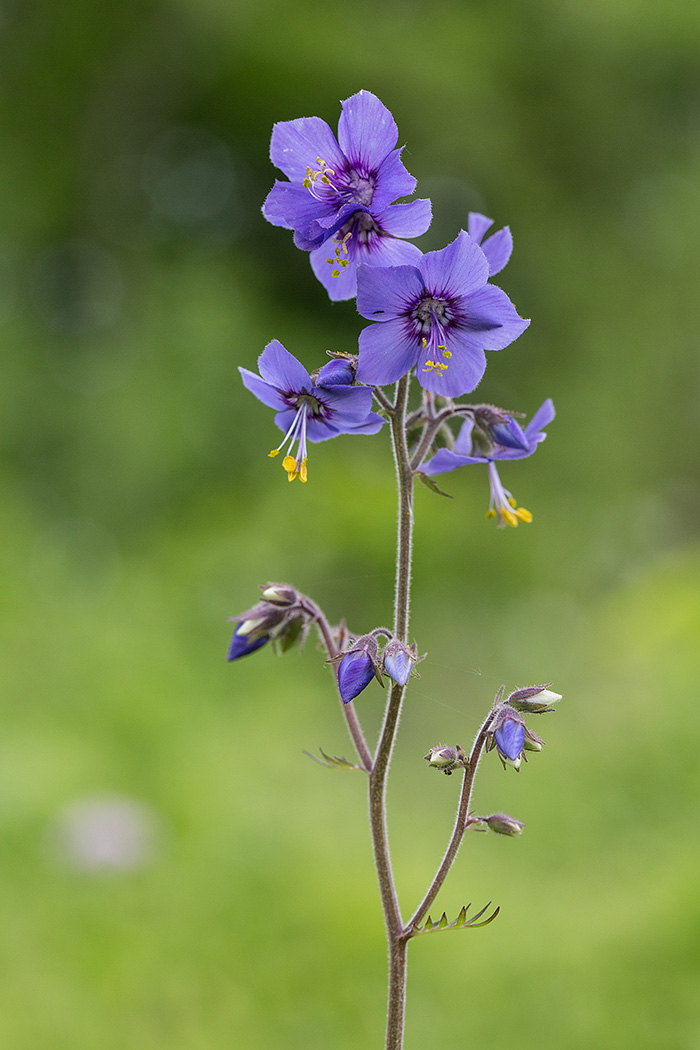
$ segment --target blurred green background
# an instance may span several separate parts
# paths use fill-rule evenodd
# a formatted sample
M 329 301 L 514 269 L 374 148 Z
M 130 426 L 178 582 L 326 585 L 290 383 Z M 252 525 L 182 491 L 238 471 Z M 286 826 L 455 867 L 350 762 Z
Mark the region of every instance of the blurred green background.
M 278 441 L 270 412 L 242 389 L 238 375 L 274 336 L 315 368 L 327 349 L 354 350 L 360 325 L 352 303 L 330 305 L 288 232 L 266 226 L 258 209 L 275 176 L 266 154 L 273 122 L 316 113 L 336 127 L 340 99 L 367 87 L 393 111 L 420 194 L 433 197 L 435 220 L 421 247 L 442 247 L 477 209 L 512 227 L 517 251 L 499 281 L 533 325 L 512 348 L 491 357 L 479 398 L 530 412 L 551 395 L 559 413 L 536 457 L 502 469 L 503 481 L 535 516 L 532 526 L 499 532 L 486 520 L 486 471 L 468 469 L 443 479 L 453 501 L 418 492 L 413 634 L 428 658 L 406 704 L 389 798 L 395 868 L 406 913 L 415 906 L 448 838 L 460 781 L 428 771 L 421 757 L 433 743 L 469 743 L 497 688 L 551 680 L 567 699 L 534 725 L 548 744 L 517 776 L 489 757 L 476 784 L 477 811 L 506 810 L 528 825 L 520 841 L 472 834 L 438 902 L 452 917 L 465 902 L 501 904 L 501 916 L 488 929 L 428 937 L 411 945 L 407 1050 L 429 1045 L 616 1050 L 700 1049 L 699 761 L 700 497 L 697 465 L 700 416 L 700 9 L 694 0 L 492 0 L 298 5 L 280 0 L 4 1 L 0 7 L 3 143 L 0 165 L 0 320 L 2 324 L 2 700 L 0 730 L 0 1046 L 9 1050 L 185 1050 L 380 1047 L 384 1023 L 385 951 L 359 775 L 327 772 L 301 755 L 304 748 L 351 753 L 326 667 L 314 646 L 279 660 L 267 649 L 232 666 L 225 662 L 230 616 L 248 606 L 265 580 L 289 580 L 361 632 L 390 619 L 394 535 L 392 473 L 386 437 L 344 439 L 312 449 L 309 485 L 290 484 L 266 452 Z M 372 686 L 355 705 L 373 735 L 383 698 Z

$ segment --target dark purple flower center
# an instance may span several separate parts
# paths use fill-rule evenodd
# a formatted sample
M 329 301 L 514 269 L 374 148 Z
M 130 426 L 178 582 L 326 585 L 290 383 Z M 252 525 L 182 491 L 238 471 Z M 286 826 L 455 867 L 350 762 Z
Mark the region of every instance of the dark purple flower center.
M 419 333 L 426 335 L 431 332 L 434 322 L 442 327 L 448 326 L 452 318 L 453 314 L 449 300 L 435 298 L 426 294 L 413 309 L 410 315 L 416 324 L 416 328 Z

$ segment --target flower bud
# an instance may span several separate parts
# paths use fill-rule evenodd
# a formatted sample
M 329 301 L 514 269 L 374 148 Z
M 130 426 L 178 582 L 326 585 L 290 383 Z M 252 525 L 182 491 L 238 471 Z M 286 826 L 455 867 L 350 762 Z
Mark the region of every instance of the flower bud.
M 267 634 L 281 623 L 287 614 L 284 609 L 267 602 L 261 602 L 252 608 L 230 619 L 238 623 L 237 635 L 253 638 Z
M 338 687 L 343 702 L 347 704 L 364 690 L 377 672 L 375 660 L 377 648 L 376 643 L 371 637 L 367 636 L 360 640 L 342 656 L 338 668 Z
M 263 599 L 276 605 L 285 606 L 293 605 L 297 603 L 299 597 L 297 591 L 285 584 L 269 583 L 261 587 Z
M 532 686 L 516 690 L 507 697 L 507 703 L 516 710 L 526 713 L 541 713 L 553 710 L 552 705 L 562 699 L 562 695 L 552 691 L 546 686 Z
M 416 657 L 407 647 L 397 640 L 392 640 L 385 646 L 383 654 L 383 665 L 384 673 L 390 677 L 395 683 L 401 686 L 405 686 L 411 674 Z
M 352 385 L 355 380 L 355 369 L 351 361 L 346 358 L 339 357 L 331 360 L 320 369 L 315 379 L 315 385 L 326 387 L 334 385 Z
M 462 765 L 465 756 L 461 747 L 441 746 L 431 748 L 424 758 L 429 763 L 431 767 L 435 768 L 447 775 L 451 775 L 454 769 Z
M 545 743 L 540 737 L 527 727 L 525 727 L 525 733 L 523 745 L 524 750 L 537 752 L 541 751 Z
M 510 717 L 506 713 L 495 730 L 494 737 L 499 757 L 504 765 L 510 764 L 518 771 L 520 766 L 522 754 L 525 744 L 525 726 L 519 716 Z
M 502 813 L 498 813 L 485 817 L 478 818 L 484 823 L 494 832 L 502 835 L 511 836 L 517 836 L 521 834 L 524 828 L 523 823 Z
M 228 651 L 227 660 L 232 661 L 249 654 L 264 646 L 269 640 L 269 635 L 264 635 L 253 638 L 246 634 L 242 634 L 240 628 L 240 623 L 235 630 Z

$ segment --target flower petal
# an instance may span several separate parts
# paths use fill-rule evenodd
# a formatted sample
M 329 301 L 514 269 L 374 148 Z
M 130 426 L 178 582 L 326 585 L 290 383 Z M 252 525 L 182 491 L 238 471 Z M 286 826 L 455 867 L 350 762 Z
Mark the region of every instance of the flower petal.
M 358 287 L 357 310 L 362 316 L 371 320 L 387 320 L 404 314 L 410 311 L 424 293 L 425 289 L 420 271 L 416 266 L 400 266 L 384 267 L 364 266 L 359 270 L 357 279 Z
M 239 371 L 243 382 L 246 388 L 259 400 L 268 407 L 278 410 L 285 410 L 289 407 L 288 403 L 277 387 L 271 385 L 254 373 L 245 368 L 239 367 Z
M 430 199 L 420 199 L 408 203 L 392 205 L 384 210 L 376 211 L 373 207 L 373 217 L 382 232 L 396 238 L 421 236 L 429 227 L 432 219 L 432 208 Z
M 504 348 L 516 339 L 530 324 L 529 320 L 520 318 L 510 299 L 500 288 L 489 284 L 459 301 L 459 309 L 463 316 L 458 325 L 462 332 L 472 333 L 472 342 L 487 350 L 499 350 Z
M 346 426 L 353 427 L 363 424 L 366 420 L 372 404 L 372 392 L 369 387 L 355 386 L 334 386 L 326 388 L 314 388 L 314 394 L 322 403 L 327 412 L 327 419 L 340 433 Z
M 319 220 L 323 221 L 327 216 L 334 215 L 337 209 L 332 203 L 319 201 L 307 190 L 301 186 L 277 180 L 262 206 L 263 216 L 273 225 L 296 230 L 295 244 L 303 250 L 309 250 L 319 244 L 327 234 L 321 227 Z
M 360 382 L 376 385 L 393 383 L 409 372 L 416 362 L 418 350 L 418 343 L 414 335 L 406 330 L 404 322 L 399 319 L 393 319 L 384 323 L 371 325 L 364 329 L 359 335 L 359 356 L 358 369 L 356 378 Z
M 399 198 L 408 196 L 414 192 L 417 181 L 406 169 L 401 158 L 403 147 L 389 153 L 382 162 L 377 172 L 372 201 L 372 208 L 373 212 L 391 204 Z
M 447 369 L 443 370 L 433 367 L 428 363 L 432 352 L 429 346 L 420 348 L 416 374 L 421 385 L 426 389 L 448 397 L 456 397 L 474 390 L 483 376 L 486 366 L 486 358 L 482 349 L 472 345 L 464 345 L 460 338 L 462 334 L 451 328 L 447 344 L 451 354 Z
M 291 181 L 302 182 L 307 176 L 307 167 L 318 168 L 317 158 L 319 157 L 332 169 L 341 169 L 346 163 L 335 137 L 327 123 L 319 117 L 304 117 L 289 121 L 276 123 L 273 127 L 270 150 L 270 158 L 273 164 L 285 174 Z
M 508 758 L 512 761 L 516 761 L 522 753 L 524 745 L 525 735 L 525 728 L 523 724 L 509 717 L 495 733 L 495 739 L 499 750 Z
M 513 243 L 510 229 L 506 226 L 484 241 L 481 247 L 489 263 L 489 275 L 492 276 L 500 272 L 508 262 L 512 253 Z
M 465 231 L 461 231 L 456 239 L 443 249 L 425 254 L 420 267 L 426 286 L 435 298 L 456 298 L 469 295 L 484 286 L 488 278 L 488 263 L 482 250 L 469 236 Z
M 548 398 L 542 404 L 534 414 L 525 429 L 526 436 L 531 440 L 546 426 L 555 418 L 555 410 L 552 399 Z
M 480 246 L 487 231 L 493 224 L 493 220 L 479 213 L 469 212 L 468 219 L 467 231 L 470 237 Z
M 420 471 L 431 476 L 452 471 L 462 466 L 477 463 L 483 462 L 483 460 L 475 457 L 460 455 L 451 450 L 444 448 L 439 450 L 432 458 L 420 466 Z
M 300 392 L 305 389 L 310 392 L 312 385 L 309 374 L 302 364 L 277 340 L 272 340 L 266 347 L 258 359 L 258 365 L 261 376 L 270 384 L 287 393 Z
M 390 112 L 376 96 L 368 91 L 362 90 L 343 102 L 338 127 L 338 139 L 340 146 L 351 165 L 365 175 L 377 172 L 382 162 L 395 147 L 398 137 L 398 128 Z

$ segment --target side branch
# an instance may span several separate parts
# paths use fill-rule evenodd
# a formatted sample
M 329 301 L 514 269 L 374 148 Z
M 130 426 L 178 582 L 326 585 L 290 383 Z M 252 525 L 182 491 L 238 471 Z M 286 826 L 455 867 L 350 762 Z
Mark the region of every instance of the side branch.
M 373 760 L 371 752 L 367 744 L 353 705 L 343 703 L 341 697 L 341 705 L 347 726 L 363 768 L 366 772 L 370 773 L 373 767 Z M 328 622 L 322 611 L 315 603 L 305 598 L 306 607 L 311 614 L 318 629 L 329 659 L 332 660 L 340 654 Z M 338 684 L 338 665 L 337 661 L 333 663 L 336 688 Z
M 409 934 L 413 927 L 420 924 L 437 896 L 456 857 L 468 824 L 468 815 L 474 781 L 479 761 L 493 717 L 493 709 L 483 723 L 477 735 L 465 767 L 461 793 L 453 831 L 443 859 L 429 888 L 420 904 L 405 927 L 405 932 Z

